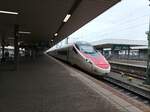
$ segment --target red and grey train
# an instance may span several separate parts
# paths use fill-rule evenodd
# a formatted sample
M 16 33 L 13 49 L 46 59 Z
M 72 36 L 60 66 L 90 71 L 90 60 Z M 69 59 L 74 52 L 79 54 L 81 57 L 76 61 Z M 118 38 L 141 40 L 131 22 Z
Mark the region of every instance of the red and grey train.
M 70 63 L 70 64 L 75 65 L 86 71 L 96 75 L 104 76 L 110 72 L 110 67 L 111 69 L 110 65 L 103 55 L 93 47 L 93 46 L 86 42 L 77 42 L 75 43 L 74 43 L 63 48 L 57 49 L 47 52 L 50 55 L 54 57 Z

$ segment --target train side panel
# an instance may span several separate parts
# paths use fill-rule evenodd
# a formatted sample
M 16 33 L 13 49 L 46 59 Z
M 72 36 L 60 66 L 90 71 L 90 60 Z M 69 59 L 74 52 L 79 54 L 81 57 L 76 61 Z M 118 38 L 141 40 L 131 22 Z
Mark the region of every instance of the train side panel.
M 60 48 L 62 49 L 58 49 L 48 52 L 48 54 L 54 57 L 64 61 L 68 61 L 67 60 L 68 51 L 66 50 L 69 48 Z
M 57 57 L 62 60 L 64 61 L 68 61 L 67 60 L 68 51 L 67 48 L 61 48 L 63 49 L 58 49 L 57 52 Z
M 83 69 L 89 72 L 91 72 L 92 68 L 92 65 L 91 64 L 86 62 L 86 59 L 75 46 L 73 46 L 69 48 L 69 59 L 68 59 L 71 64 L 74 65 L 78 66 Z

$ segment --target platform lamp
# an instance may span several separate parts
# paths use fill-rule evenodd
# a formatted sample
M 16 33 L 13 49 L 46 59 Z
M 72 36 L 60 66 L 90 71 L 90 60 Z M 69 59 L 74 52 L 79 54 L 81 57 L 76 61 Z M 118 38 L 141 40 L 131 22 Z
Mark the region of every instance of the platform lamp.
M 147 57 L 147 70 L 146 70 L 146 81 L 145 81 L 145 84 L 147 84 L 150 85 L 150 65 L 149 64 L 150 63 L 150 23 L 149 23 L 149 31 L 146 32 L 147 35 L 147 39 L 148 39 L 148 57 Z M 150 21 L 149 21 L 150 22 Z

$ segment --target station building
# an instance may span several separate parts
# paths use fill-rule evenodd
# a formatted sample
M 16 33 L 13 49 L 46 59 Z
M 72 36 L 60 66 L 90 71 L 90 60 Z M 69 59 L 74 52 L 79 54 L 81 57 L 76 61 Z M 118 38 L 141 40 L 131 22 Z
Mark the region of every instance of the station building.
M 120 39 L 105 39 L 103 40 L 97 41 L 92 43 L 93 47 L 94 45 L 96 49 L 97 49 L 109 59 L 125 59 L 142 60 L 146 60 L 147 58 L 147 52 L 148 42 L 144 40 L 136 40 Z

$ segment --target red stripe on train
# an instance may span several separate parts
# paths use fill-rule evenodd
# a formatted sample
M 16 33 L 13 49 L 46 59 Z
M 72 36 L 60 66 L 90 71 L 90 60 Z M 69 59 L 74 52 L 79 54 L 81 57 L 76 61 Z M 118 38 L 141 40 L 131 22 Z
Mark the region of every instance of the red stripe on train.
M 104 56 L 99 54 L 97 56 L 93 56 L 89 54 L 84 54 L 86 53 L 81 52 L 85 57 L 89 59 L 97 66 L 104 69 L 108 69 L 110 66 L 110 65 L 106 60 Z

